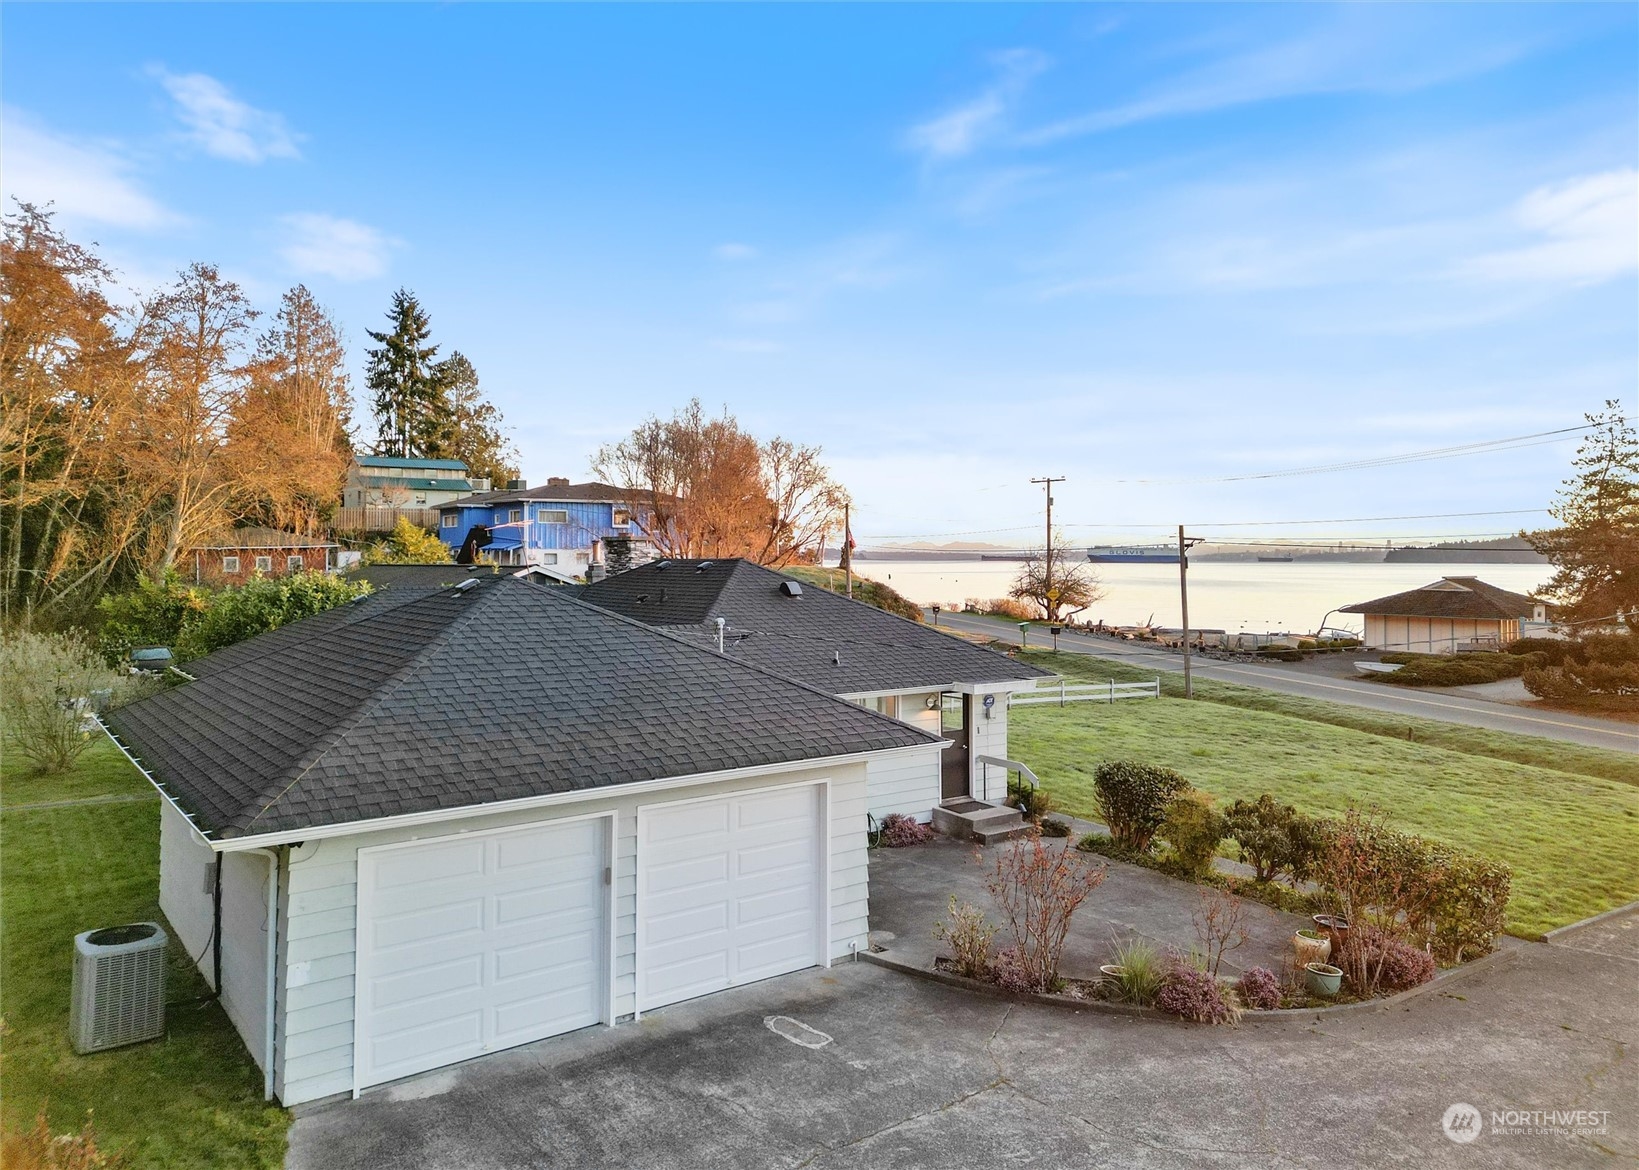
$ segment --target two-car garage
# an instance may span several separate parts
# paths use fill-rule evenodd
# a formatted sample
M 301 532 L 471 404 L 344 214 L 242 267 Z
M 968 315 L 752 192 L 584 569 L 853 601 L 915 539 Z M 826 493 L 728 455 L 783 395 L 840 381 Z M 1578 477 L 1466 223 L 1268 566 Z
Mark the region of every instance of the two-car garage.
M 830 783 L 821 780 L 698 798 L 646 803 L 582 816 L 358 849 L 357 958 L 354 1021 L 354 1085 L 361 1088 L 724 989 L 824 963 L 828 959 Z M 634 994 L 617 995 L 621 950 L 631 953 Z

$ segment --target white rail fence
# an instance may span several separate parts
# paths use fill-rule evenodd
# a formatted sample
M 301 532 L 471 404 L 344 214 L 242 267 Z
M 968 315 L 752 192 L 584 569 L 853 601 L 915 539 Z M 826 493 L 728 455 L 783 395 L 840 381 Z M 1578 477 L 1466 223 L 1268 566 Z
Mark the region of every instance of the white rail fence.
M 1124 699 L 1161 698 L 1161 681 L 1159 677 L 1149 682 L 1119 683 L 1112 680 L 1104 684 L 1067 684 L 1061 680 L 1057 685 L 1039 686 L 1033 691 L 1017 693 L 1011 696 L 1009 706 L 1055 704 L 1061 707 L 1068 703 L 1086 701 L 1113 703 Z

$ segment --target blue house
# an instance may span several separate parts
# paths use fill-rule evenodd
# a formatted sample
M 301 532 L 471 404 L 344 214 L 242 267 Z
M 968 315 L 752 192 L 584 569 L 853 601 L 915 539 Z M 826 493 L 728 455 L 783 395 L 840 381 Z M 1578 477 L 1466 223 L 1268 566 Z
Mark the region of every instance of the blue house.
M 648 549 L 639 520 L 625 490 L 601 483 L 571 484 L 567 479 L 552 477 L 543 487 L 531 488 L 516 480 L 505 490 L 485 492 L 438 506 L 440 538 L 456 553 L 473 527 L 488 528 L 492 542 L 484 549 L 485 557 L 503 565 L 539 565 L 571 574 L 583 573 L 590 563 L 604 561 L 603 541 L 618 537 L 632 538 L 635 560 L 646 559 Z

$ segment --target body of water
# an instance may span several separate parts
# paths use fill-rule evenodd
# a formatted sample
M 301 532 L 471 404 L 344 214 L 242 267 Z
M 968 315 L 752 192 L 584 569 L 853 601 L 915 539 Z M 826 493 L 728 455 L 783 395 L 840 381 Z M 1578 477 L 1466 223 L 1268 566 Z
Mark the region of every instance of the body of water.
M 1445 576 L 1475 576 L 1488 583 L 1517 593 L 1532 593 L 1550 577 L 1551 566 L 1508 564 L 1405 564 L 1192 562 L 1188 571 L 1191 627 L 1258 632 L 1284 631 L 1312 633 L 1331 609 L 1421 587 Z M 968 598 L 989 599 L 1005 596 L 1021 565 L 997 561 L 898 561 L 873 559 L 856 563 L 860 575 L 885 582 L 917 604 L 956 607 Z M 1153 624 L 1174 627 L 1181 623 L 1177 564 L 1101 564 L 1088 566 L 1103 583 L 1106 596 L 1077 618 L 1117 625 Z M 1330 628 L 1362 629 L 1360 615 L 1335 614 L 1326 623 Z

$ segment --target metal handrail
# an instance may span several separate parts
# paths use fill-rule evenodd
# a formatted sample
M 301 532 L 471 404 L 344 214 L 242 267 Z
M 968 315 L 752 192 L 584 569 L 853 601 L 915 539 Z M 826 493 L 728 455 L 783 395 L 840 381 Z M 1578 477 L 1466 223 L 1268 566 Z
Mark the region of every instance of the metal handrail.
M 986 755 L 974 756 L 975 762 L 987 765 L 995 765 L 1011 771 L 1017 771 L 1022 777 L 1030 782 L 1032 789 L 1039 788 L 1039 779 L 1032 770 L 1021 762 L 1005 758 Z

